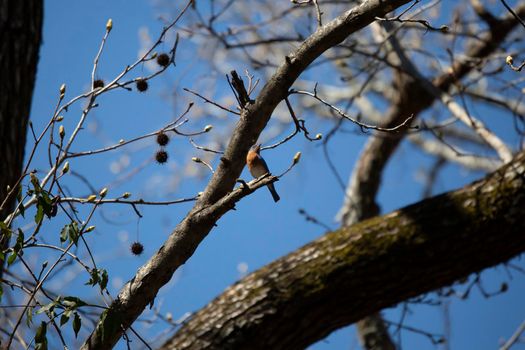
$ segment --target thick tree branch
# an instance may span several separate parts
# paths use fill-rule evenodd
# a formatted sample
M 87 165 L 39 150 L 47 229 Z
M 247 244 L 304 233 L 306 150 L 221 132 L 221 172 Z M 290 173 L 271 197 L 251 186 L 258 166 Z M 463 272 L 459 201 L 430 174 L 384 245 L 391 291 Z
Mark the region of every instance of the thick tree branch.
M 525 251 L 525 170 L 525 151 L 511 162 L 485 178 L 461 189 L 434 197 L 383 216 L 373 218 L 328 234 L 251 274 L 228 289 L 207 306 L 191 317 L 161 349 L 301 349 L 326 336 L 335 329 L 355 322 L 365 316 L 402 301 L 447 285 L 472 273 L 503 262 Z
M 408 0 L 371 0 L 352 9 L 320 28 L 305 41 L 295 52 L 288 56 L 265 86 L 253 104 L 248 104 L 242 112 L 241 116 L 219 165 L 202 196 L 185 218 L 176 228 L 158 252 L 143 266 L 139 270 L 133 279 L 125 285 L 109 309 L 103 314 L 97 327 L 83 345 L 83 349 L 104 349 L 112 347 L 118 340 L 122 334 L 154 299 L 159 289 L 168 282 L 178 267 L 185 263 L 222 215 L 231 208 L 216 204 L 223 197 L 232 189 L 244 166 L 244 160 L 249 147 L 255 143 L 278 103 L 283 100 L 291 86 L 304 69 L 325 51 L 341 42 L 351 34 L 371 23 L 377 17 L 382 17 L 394 9 L 410 1 Z
M 386 44 L 392 52 L 386 57 L 393 65 L 402 67 L 401 71 L 396 72 L 396 79 L 401 92 L 398 99 L 394 103 L 387 118 L 389 125 L 397 123 L 408 115 L 418 117 L 420 113 L 432 105 L 435 99 L 443 98 L 441 94 L 446 94 L 454 82 L 460 80 L 470 72 L 476 66 L 465 61 L 456 62 L 451 71 L 438 77 L 433 82 L 425 78 L 406 54 L 403 47 L 396 37 L 382 31 L 391 32 L 395 29 L 391 22 L 384 21 L 372 25 L 379 42 L 387 40 Z M 372 138 L 368 141 L 356 166 L 349 180 L 348 186 L 345 192 L 345 199 L 339 215 L 344 226 L 349 226 L 361 220 L 369 218 L 378 214 L 380 209 L 376 202 L 376 196 L 381 182 L 382 174 L 390 158 L 395 151 L 405 135 L 404 131 L 390 138 Z M 366 349 L 392 349 L 394 346 L 382 321 L 380 314 L 374 314 L 356 323 L 361 342 Z M 502 40 L 517 24 L 508 16 L 500 20 L 493 19 L 490 31 L 486 36 L 484 41 L 471 49 L 468 54 L 481 61 L 496 49 L 499 41 L 494 41 L 495 37 Z M 502 159 L 509 161 L 512 157 L 511 152 L 503 145 L 498 143 L 499 139 L 482 127 L 481 132 L 489 135 L 488 140 L 496 140 L 490 144 L 495 144 L 497 150 L 501 150 Z M 520 6 L 519 11 L 525 11 L 525 6 Z

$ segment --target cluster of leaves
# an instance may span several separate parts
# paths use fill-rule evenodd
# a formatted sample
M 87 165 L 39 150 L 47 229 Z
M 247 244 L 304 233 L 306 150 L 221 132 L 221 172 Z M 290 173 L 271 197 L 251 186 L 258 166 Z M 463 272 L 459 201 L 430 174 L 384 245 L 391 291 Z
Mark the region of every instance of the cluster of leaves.
M 35 314 L 41 314 L 45 313 L 52 321 L 60 315 L 60 325 L 61 327 L 68 323 L 73 315 L 73 320 L 71 324 L 76 338 L 82 326 L 82 320 L 77 310 L 83 306 L 87 306 L 88 304 L 79 298 L 74 296 L 70 296 L 62 297 L 58 296 L 55 300 L 41 307 Z M 35 337 L 35 341 L 36 349 L 47 349 L 47 323 L 43 321 L 37 330 Z M 32 321 L 32 310 L 28 309 L 27 316 L 27 320 L 28 326 Z

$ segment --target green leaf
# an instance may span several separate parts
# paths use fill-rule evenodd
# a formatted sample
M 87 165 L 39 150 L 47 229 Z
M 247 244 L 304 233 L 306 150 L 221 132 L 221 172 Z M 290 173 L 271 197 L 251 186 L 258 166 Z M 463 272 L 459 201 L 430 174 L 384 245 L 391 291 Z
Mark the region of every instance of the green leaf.
M 16 247 L 20 248 L 17 250 L 20 251 L 22 249 L 24 241 L 25 238 L 24 233 L 19 227 L 18 229 L 18 235 L 15 247 Z
M 3 293 L 3 288 L 1 282 L 0 285 L 0 304 L 2 299 Z
M 68 240 L 68 239 L 76 245 L 77 245 L 78 240 L 79 236 L 79 230 L 78 225 L 76 221 L 72 221 L 70 224 L 66 224 L 61 231 L 60 235 L 60 239 L 61 243 L 62 243 Z
M 90 278 L 86 285 L 92 285 L 92 286 L 96 285 L 99 281 L 98 269 L 94 268 L 90 271 Z
M 53 310 L 56 305 L 56 301 L 53 301 L 43 306 L 38 310 L 37 310 L 36 314 L 40 314 L 45 312 L 45 313 L 53 311 Z
M 8 242 L 12 235 L 12 231 L 7 225 L 4 221 L 0 221 L 0 235 L 1 235 L 6 238 L 4 239 Z
M 60 326 L 62 326 L 68 322 L 69 320 L 69 314 L 71 311 L 72 310 L 65 310 L 67 311 L 65 312 L 61 315 L 60 322 Z M 67 313 L 68 311 L 70 312 L 68 313 Z
M 13 249 L 13 253 L 9 256 L 7 260 L 8 266 L 10 266 L 16 259 L 17 255 L 22 255 L 22 251 L 24 242 L 24 235 L 23 231 L 19 228 L 18 230 L 18 234 L 16 242 L 12 249 Z
M 79 236 L 79 229 L 77 224 L 76 221 L 74 221 L 70 224 L 70 228 L 68 232 L 70 241 L 77 245 L 78 240 Z
M 14 252 L 8 257 L 7 261 L 8 265 L 9 266 L 14 263 L 18 255 L 16 252 Z
M 98 284 L 102 290 L 106 289 L 108 282 L 109 279 L 107 271 L 104 269 L 97 269 L 95 268 L 90 271 L 90 277 L 89 281 L 84 284 L 94 286 Z
M 49 218 L 52 216 L 53 212 L 53 202 L 50 197 L 48 192 L 43 190 L 42 189 L 41 195 L 38 199 L 38 201 L 42 206 L 44 214 Z
M 63 303 L 69 308 L 75 308 L 88 305 L 88 304 L 79 298 L 77 297 L 71 296 L 67 296 L 63 298 Z
M 51 217 L 53 213 L 53 204 L 48 192 L 43 190 L 39 191 L 36 191 L 37 197 L 37 211 L 35 215 L 35 223 L 38 224 L 43 220 L 43 215 L 46 214 L 46 216 Z
M 46 350 L 48 349 L 47 344 L 47 339 L 46 335 L 47 331 L 47 324 L 43 321 L 42 321 L 40 326 L 37 330 L 35 337 L 35 349 L 38 350 Z
M 60 233 L 60 242 L 63 243 L 67 241 L 68 235 L 68 230 L 69 224 L 66 224 L 62 229 Z
M 77 337 L 79 330 L 80 332 L 81 326 L 81 319 L 78 313 L 76 312 L 75 311 L 72 326 L 75 333 L 75 337 Z
M 108 274 L 106 270 L 105 269 L 101 269 L 102 273 L 101 271 L 100 286 L 100 287 L 102 290 L 106 289 L 108 281 Z
M 21 202 L 19 206 L 18 207 L 18 208 L 20 211 L 21 216 L 24 218 L 25 218 L 25 208 L 23 204 Z
M 44 212 L 43 206 L 41 205 L 40 201 L 38 201 L 37 206 L 37 211 L 34 218 L 35 222 L 37 225 L 41 222 L 43 218 Z
M 23 186 L 19 185 L 16 198 L 17 198 L 18 203 L 22 202 L 22 187 Z
M 26 315 L 26 321 L 27 327 L 30 327 L 32 325 L 33 321 L 33 306 L 32 308 L 31 306 L 27 308 Z
M 34 172 L 33 172 L 31 173 L 30 174 L 30 179 L 32 186 L 33 184 L 34 191 L 38 194 L 41 190 L 40 182 L 39 181 Z

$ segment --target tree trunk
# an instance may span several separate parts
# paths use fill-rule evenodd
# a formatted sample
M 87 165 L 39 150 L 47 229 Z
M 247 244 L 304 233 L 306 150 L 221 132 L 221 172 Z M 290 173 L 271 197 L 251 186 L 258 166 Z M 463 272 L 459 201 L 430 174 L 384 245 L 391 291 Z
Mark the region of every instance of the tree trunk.
M 487 177 L 464 188 L 428 199 L 383 216 L 376 217 L 328 234 L 315 241 L 251 274 L 228 289 L 207 306 L 191 317 L 161 349 L 302 349 L 326 336 L 332 331 L 399 302 L 450 284 L 480 270 L 506 261 L 525 251 L 525 152 L 521 152 L 513 161 Z
M 6 0 L 0 0 L 0 125 L 0 158 L 3 162 L 0 166 L 0 205 L 6 199 L 8 186 L 13 187 L 21 175 L 28 122 L 35 79 L 42 28 L 43 4 L 41 0 L 22 1 Z M 12 209 L 15 202 L 16 196 L 10 196 L 0 211 L 0 220 L 3 220 Z M 0 233 L 0 251 L 9 243 Z M 2 269 L 0 265 L 0 278 L 2 274 Z

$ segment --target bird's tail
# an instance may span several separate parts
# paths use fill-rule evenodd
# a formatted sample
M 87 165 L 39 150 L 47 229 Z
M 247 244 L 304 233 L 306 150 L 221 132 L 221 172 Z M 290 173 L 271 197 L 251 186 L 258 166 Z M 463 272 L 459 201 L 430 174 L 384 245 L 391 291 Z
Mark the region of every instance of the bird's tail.
M 278 202 L 280 199 L 280 197 L 275 189 L 274 185 L 275 184 L 271 183 L 267 185 L 267 186 L 271 194 L 274 201 L 274 202 Z

